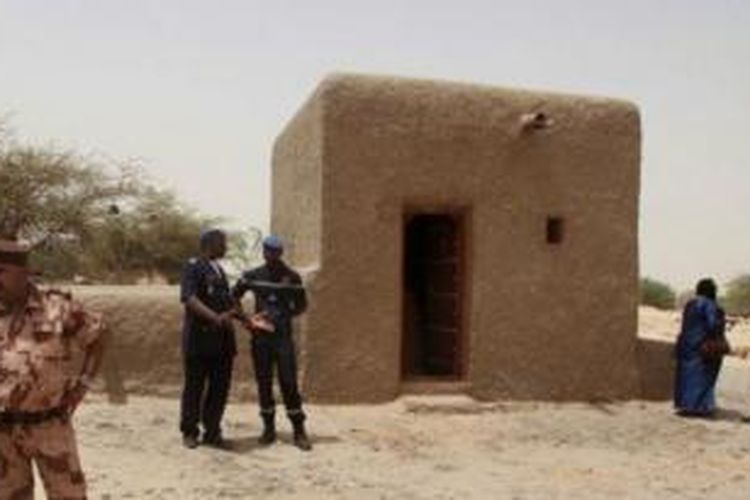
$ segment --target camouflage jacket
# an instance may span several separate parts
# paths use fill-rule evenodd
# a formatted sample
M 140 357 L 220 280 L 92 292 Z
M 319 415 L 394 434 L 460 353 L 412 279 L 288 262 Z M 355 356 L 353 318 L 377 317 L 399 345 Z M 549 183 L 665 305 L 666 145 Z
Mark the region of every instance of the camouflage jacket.
M 94 342 L 100 337 L 103 327 L 101 316 L 88 313 L 67 294 L 53 290 L 42 291 L 33 286 L 24 312 L 15 316 L 0 305 L 0 410 L 27 411 L 31 412 L 49 409 L 59 406 L 63 395 L 75 384 L 71 365 L 75 348 L 84 348 Z

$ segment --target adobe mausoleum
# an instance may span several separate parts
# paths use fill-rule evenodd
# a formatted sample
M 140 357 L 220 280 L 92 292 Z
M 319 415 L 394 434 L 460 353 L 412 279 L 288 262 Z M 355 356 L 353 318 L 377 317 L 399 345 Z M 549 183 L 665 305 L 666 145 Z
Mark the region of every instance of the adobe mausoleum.
M 463 391 L 478 398 L 575 400 L 636 397 L 640 391 L 636 358 L 640 144 L 639 112 L 633 104 L 613 99 L 542 93 L 472 85 L 371 76 L 337 75 L 325 79 L 277 140 L 273 155 L 272 194 L 272 230 L 288 241 L 287 259 L 306 271 L 311 306 L 301 323 L 303 392 L 314 401 L 360 402 L 389 400 L 405 392 L 425 390 Z

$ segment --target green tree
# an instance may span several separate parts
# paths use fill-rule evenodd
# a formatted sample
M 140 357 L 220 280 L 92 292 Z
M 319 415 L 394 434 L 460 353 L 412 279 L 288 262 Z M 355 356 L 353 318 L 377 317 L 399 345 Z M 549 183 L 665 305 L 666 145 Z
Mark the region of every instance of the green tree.
M 0 235 L 7 237 L 21 237 L 37 243 L 67 234 L 82 235 L 91 223 L 104 217 L 113 204 L 137 193 L 138 183 L 133 170 L 120 167 L 110 174 L 101 166 L 71 153 L 42 148 L 11 145 L 3 143 L 0 148 Z
M 90 281 L 117 283 L 128 283 L 144 277 L 159 278 L 174 282 L 178 279 L 184 262 L 198 251 L 198 236 L 202 228 L 219 224 L 220 219 L 207 217 L 183 205 L 172 192 L 154 187 L 135 167 L 97 163 L 70 152 L 58 152 L 53 149 L 22 146 L 8 140 L 0 122 L 0 236 L 25 238 L 36 245 L 31 262 L 49 280 L 68 280 L 81 276 Z M 238 269 L 246 268 L 257 259 L 261 233 L 253 228 L 229 233 L 229 265 Z
M 661 309 L 673 309 L 675 306 L 676 295 L 673 289 L 665 283 L 647 277 L 640 279 L 640 304 L 655 307 Z
M 229 272 L 234 274 L 250 268 L 257 264 L 261 258 L 261 245 L 263 236 L 263 232 L 259 229 L 255 227 L 249 227 L 243 230 L 233 231 L 228 232 L 228 249 L 226 259 L 229 265 Z
M 178 279 L 184 262 L 197 253 L 197 239 L 202 228 L 216 223 L 216 219 L 207 218 L 181 205 L 172 192 L 147 187 L 140 193 L 132 206 L 125 208 L 94 227 L 85 267 L 99 278 L 107 281 L 126 282 L 142 276 L 162 276 L 172 283 Z

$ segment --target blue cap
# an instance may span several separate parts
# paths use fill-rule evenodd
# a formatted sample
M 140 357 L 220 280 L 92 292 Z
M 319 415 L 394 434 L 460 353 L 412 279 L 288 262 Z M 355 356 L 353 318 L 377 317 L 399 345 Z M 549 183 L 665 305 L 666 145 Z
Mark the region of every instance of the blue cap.
M 265 237 L 263 241 L 263 247 L 268 249 L 275 250 L 283 250 L 284 246 L 281 238 L 275 235 L 270 235 Z

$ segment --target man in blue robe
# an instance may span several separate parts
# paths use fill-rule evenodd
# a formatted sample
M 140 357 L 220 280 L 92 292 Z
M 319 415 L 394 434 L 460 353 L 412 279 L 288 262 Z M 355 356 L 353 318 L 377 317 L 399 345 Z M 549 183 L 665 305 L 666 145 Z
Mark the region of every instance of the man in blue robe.
M 724 340 L 724 313 L 716 303 L 717 287 L 712 279 L 703 279 L 697 284 L 695 297 L 686 304 L 683 313 L 681 330 L 677 340 L 675 351 L 676 359 L 676 371 L 674 391 L 674 405 L 678 415 L 704 417 L 711 416 L 716 409 L 715 388 L 721 364 L 721 356 L 728 353 L 730 347 Z

